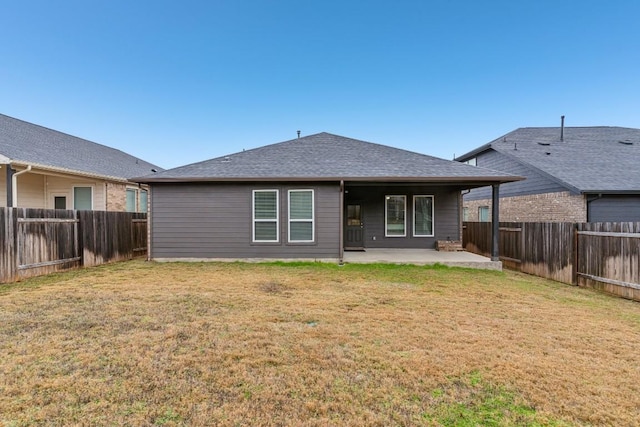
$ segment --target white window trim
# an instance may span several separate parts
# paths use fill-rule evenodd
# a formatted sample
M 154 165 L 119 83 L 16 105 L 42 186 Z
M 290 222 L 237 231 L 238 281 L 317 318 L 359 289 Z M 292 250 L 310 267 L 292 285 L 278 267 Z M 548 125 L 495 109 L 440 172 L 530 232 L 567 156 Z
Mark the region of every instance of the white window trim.
M 315 193 L 313 189 L 292 189 L 288 191 L 288 243 L 315 243 Z M 298 192 L 308 192 L 311 191 L 311 219 L 291 219 L 291 206 L 290 199 L 291 193 Z M 312 226 L 311 240 L 291 240 L 291 224 L 294 222 L 311 222 Z
M 407 195 L 385 195 L 385 216 L 384 220 L 385 224 L 385 237 L 395 238 L 398 237 L 406 237 L 407 233 Z M 402 235 L 398 234 L 388 235 L 388 225 L 387 221 L 388 217 L 388 200 L 392 197 L 402 197 L 404 201 L 404 231 Z
M 419 237 L 417 238 L 426 237 L 435 237 L 435 221 L 434 214 L 435 210 L 434 201 L 434 195 L 414 195 L 413 198 L 413 237 Z M 416 202 L 417 198 L 426 197 L 431 198 L 431 217 L 432 233 L 427 235 L 428 234 L 416 234 Z
M 90 188 L 91 192 L 91 208 L 90 210 L 94 211 L 95 191 L 94 185 L 85 185 L 79 184 L 77 185 L 73 185 L 72 187 L 71 200 L 71 205 L 73 210 L 76 210 L 75 203 L 75 189 L 78 188 Z
M 72 199 L 72 195 L 71 195 L 67 192 L 53 192 L 49 193 L 49 199 L 48 203 L 50 204 L 50 209 L 55 209 L 55 198 L 58 197 L 65 197 L 65 209 L 68 210 L 70 209 L 68 205 L 70 199 L 71 200 Z
M 275 189 L 263 189 L 259 190 L 252 190 L 252 243 L 279 243 L 280 231 L 280 220 L 279 222 L 280 213 L 279 190 Z M 261 192 L 276 192 L 276 214 L 275 219 L 255 219 L 255 194 Z M 276 240 L 256 240 L 255 231 L 255 226 L 256 222 L 276 222 Z

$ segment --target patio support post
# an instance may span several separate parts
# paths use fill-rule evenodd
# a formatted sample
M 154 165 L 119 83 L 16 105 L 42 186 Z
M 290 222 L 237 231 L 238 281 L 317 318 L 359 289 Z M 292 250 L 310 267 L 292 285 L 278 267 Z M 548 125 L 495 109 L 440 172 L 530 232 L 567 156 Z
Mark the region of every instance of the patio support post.
M 344 185 L 344 180 L 340 180 L 340 190 L 339 209 L 340 213 L 339 216 L 340 220 L 339 229 L 339 263 L 341 266 L 344 262 L 344 229 L 345 225 L 344 214 L 344 196 L 345 192 Z
M 491 252 L 491 261 L 499 261 L 499 189 L 500 183 L 492 185 L 492 229 Z
M 6 202 L 7 202 L 6 206 L 8 207 L 12 207 L 13 205 L 13 189 L 12 185 L 13 177 L 14 170 L 12 168 L 10 163 L 8 163 L 4 166 L 6 166 Z

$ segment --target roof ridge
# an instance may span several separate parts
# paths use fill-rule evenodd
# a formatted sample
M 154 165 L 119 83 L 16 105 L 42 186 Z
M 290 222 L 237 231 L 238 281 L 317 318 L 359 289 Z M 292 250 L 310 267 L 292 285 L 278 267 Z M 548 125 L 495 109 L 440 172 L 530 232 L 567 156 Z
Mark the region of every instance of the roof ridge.
M 596 126 L 564 126 L 564 129 L 623 129 L 636 130 L 640 130 L 640 129 L 636 128 L 621 126 L 598 125 Z M 523 127 L 520 127 L 506 134 L 515 132 L 519 130 L 530 129 L 558 129 L 563 126 L 527 126 Z
M 448 160 L 415 151 L 383 144 L 345 136 L 336 134 L 329 132 L 323 131 L 320 132 L 300 137 L 256 147 L 219 156 L 201 161 L 180 166 L 170 169 L 175 169 L 183 167 L 221 159 L 229 158 L 237 154 L 248 153 L 254 151 L 289 143 L 294 143 L 297 141 L 325 135 L 355 142 L 373 145 L 387 149 L 393 149 L 421 156 L 428 158 L 448 161 Z
M 47 131 L 52 132 L 72 138 L 78 140 L 90 143 L 110 150 L 117 151 L 125 155 L 130 157 L 144 162 L 150 165 L 156 167 L 160 166 L 151 163 L 139 157 L 126 152 L 118 148 L 112 147 L 108 145 L 93 141 L 88 139 L 73 135 L 69 133 L 60 131 L 49 127 L 34 123 L 18 118 L 13 117 L 2 113 L 0 113 L 0 116 L 3 116 L 8 119 L 17 121 L 25 124 L 31 126 L 46 130 Z

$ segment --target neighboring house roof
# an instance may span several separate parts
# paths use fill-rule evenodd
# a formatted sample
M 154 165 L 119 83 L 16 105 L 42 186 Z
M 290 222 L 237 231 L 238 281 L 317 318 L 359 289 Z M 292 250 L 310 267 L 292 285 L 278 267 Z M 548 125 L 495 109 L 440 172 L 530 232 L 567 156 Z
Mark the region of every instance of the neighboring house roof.
M 382 181 L 431 181 L 435 182 L 476 180 L 486 182 L 508 182 L 522 179 L 506 173 L 476 167 L 391 147 L 326 133 L 321 133 L 270 145 L 172 169 L 149 176 L 137 178 L 138 182 L 222 181 L 262 181 L 293 180 L 310 181 L 315 180 L 326 181 L 333 180 Z
M 565 127 L 561 138 L 561 127 L 547 127 L 535 128 L 531 127 L 518 129 L 455 159 L 461 162 L 465 162 L 489 150 L 493 150 L 539 171 L 548 177 L 574 191 L 585 193 L 620 193 L 640 191 L 640 129 L 617 127 Z
M 123 180 L 133 177 L 151 173 L 153 169 L 160 171 L 162 168 L 135 157 L 116 149 L 7 116 L 0 114 L 0 162 L 31 165 L 50 170 Z

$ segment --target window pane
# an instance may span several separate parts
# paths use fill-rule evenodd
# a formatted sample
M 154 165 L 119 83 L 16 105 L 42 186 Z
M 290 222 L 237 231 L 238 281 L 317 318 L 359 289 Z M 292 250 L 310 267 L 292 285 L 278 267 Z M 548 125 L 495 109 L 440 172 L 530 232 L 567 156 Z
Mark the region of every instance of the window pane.
M 361 205 L 347 205 L 347 226 L 359 226 L 362 224 L 361 219 Z
M 125 208 L 127 212 L 135 212 L 136 210 L 136 192 L 138 192 L 134 189 L 127 189 L 126 192 L 126 206 Z
M 289 194 L 289 199 L 290 219 L 313 219 L 313 195 L 312 191 L 291 191 Z
M 256 191 L 254 194 L 254 215 L 255 219 L 277 219 L 277 193 L 274 191 Z
M 257 190 L 253 192 L 254 219 L 253 228 L 253 241 L 277 242 L 279 240 L 278 231 L 278 190 Z
M 277 226 L 276 222 L 254 222 L 255 232 L 255 241 L 277 241 Z
M 416 196 L 414 200 L 415 202 L 415 227 L 414 234 L 417 236 L 429 236 L 433 234 L 433 199 L 429 196 Z
M 405 236 L 405 196 L 386 196 L 386 236 Z
M 139 211 L 142 212 L 147 212 L 148 197 L 148 192 L 145 190 L 141 190 L 140 195 L 140 207 Z
M 92 210 L 92 187 L 74 187 L 74 210 Z
M 313 227 L 312 222 L 290 222 L 290 241 L 313 241 Z
M 54 208 L 57 209 L 67 209 L 66 204 L 66 196 L 55 196 L 54 199 Z
M 485 206 L 481 207 L 480 206 L 478 210 L 479 216 L 479 221 L 482 222 L 488 222 L 489 220 L 489 208 Z

